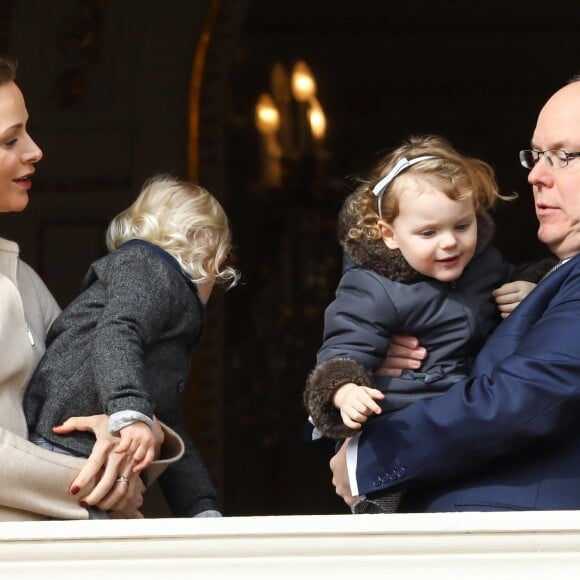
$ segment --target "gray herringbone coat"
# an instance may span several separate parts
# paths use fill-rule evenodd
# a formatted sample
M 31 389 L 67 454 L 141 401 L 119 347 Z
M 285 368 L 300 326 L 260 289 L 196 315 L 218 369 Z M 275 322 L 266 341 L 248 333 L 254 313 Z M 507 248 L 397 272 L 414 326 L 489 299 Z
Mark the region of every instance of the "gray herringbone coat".
M 199 342 L 203 328 L 205 308 L 192 282 L 185 277 L 174 258 L 156 246 L 139 240 L 132 240 L 91 265 L 83 284 L 83 291 L 62 313 L 53 324 L 47 337 L 47 351 L 29 384 L 25 399 L 25 410 L 29 428 L 50 441 L 87 457 L 94 442 L 93 434 L 76 432 L 66 436 L 55 435 L 51 428 L 69 417 L 134 410 L 149 416 L 155 415 L 179 433 L 185 441 L 186 455 L 161 476 L 160 484 L 174 515 L 191 516 L 207 509 L 217 509 L 214 489 L 201 459 L 178 416 L 183 392 L 188 379 L 190 360 L 194 346 Z

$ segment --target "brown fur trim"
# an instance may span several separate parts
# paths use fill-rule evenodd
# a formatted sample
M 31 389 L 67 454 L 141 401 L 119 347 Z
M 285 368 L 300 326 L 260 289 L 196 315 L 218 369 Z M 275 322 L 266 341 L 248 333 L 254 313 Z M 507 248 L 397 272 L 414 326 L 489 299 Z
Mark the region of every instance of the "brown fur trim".
M 337 232 L 339 241 L 345 252 L 356 265 L 373 271 L 392 280 L 405 283 L 414 281 L 425 277 L 412 268 L 405 259 L 399 250 L 392 250 L 387 247 L 382 239 L 378 240 L 359 239 L 355 240 L 348 238 L 348 232 L 354 225 L 352 216 L 347 213 L 348 197 L 339 214 Z M 475 255 L 478 255 L 488 248 L 493 238 L 495 231 L 494 222 L 487 212 L 478 212 L 477 217 L 478 237 Z
M 336 439 L 342 439 L 358 432 L 345 426 L 339 412 L 332 403 L 332 399 L 338 388 L 347 383 L 353 383 L 363 386 L 374 387 L 373 376 L 357 362 L 349 357 L 337 357 L 318 364 L 309 375 L 304 393 L 304 403 L 317 429 L 326 436 Z

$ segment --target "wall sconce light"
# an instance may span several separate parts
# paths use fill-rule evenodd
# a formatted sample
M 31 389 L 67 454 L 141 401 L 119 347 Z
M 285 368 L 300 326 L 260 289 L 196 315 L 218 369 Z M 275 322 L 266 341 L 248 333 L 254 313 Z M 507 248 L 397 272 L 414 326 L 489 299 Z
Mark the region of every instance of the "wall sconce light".
M 324 139 L 326 132 L 326 127 L 327 123 L 325 114 L 317 98 L 313 96 L 310 104 L 310 108 L 308 112 L 308 116 L 311 130 L 314 139 L 321 141 Z
M 313 165 L 314 177 L 320 179 L 324 162 L 327 156 L 323 146 L 327 125 L 325 113 L 316 95 L 317 88 L 315 79 L 308 65 L 303 61 L 297 61 L 292 68 L 292 74 L 288 75 L 286 68 L 279 61 L 273 65 L 271 76 L 271 86 L 272 94 L 264 93 L 259 97 L 255 111 L 255 125 L 261 137 L 261 185 L 267 188 L 279 188 L 292 179 L 293 174 L 302 174 L 305 166 Z
M 291 85 L 292 89 L 292 93 L 295 99 L 300 102 L 307 102 L 316 95 L 316 83 L 309 67 L 304 61 L 297 61 L 293 67 Z
M 281 184 L 283 176 L 282 160 L 283 152 L 277 137 L 281 122 L 279 110 L 276 106 L 272 97 L 268 93 L 263 93 L 258 100 L 255 111 L 255 124 L 261 136 L 261 184 L 268 188 L 277 187 Z
M 280 124 L 280 114 L 271 96 L 264 92 L 260 97 L 256 106 L 256 119 L 255 117 L 256 126 L 260 133 L 269 135 L 270 134 L 274 134 L 279 130 Z

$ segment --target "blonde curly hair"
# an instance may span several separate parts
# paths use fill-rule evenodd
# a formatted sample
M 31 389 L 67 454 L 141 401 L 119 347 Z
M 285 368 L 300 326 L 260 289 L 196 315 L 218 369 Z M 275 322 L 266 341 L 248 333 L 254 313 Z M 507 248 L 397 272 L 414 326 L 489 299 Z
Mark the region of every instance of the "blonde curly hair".
M 392 223 L 398 215 L 400 195 L 410 186 L 423 188 L 427 185 L 431 185 L 446 194 L 450 199 L 460 200 L 473 196 L 475 211 L 492 209 L 498 200 L 509 200 L 514 198 L 515 194 L 508 196 L 500 195 L 493 169 L 482 160 L 462 155 L 443 137 L 431 135 L 409 137 L 402 145 L 385 156 L 377 165 L 367 179 L 362 180 L 359 186 L 347 200 L 344 210 L 352 217 L 349 221 L 355 225 L 349 229 L 347 234 L 350 239 L 362 239 L 377 240 L 382 238 L 378 225 L 379 218 L 378 205 L 380 199 L 382 218 L 388 223 Z M 426 155 L 435 156 L 408 168 L 395 178 L 385 189 L 381 198 L 377 198 L 372 191 L 377 182 L 391 171 L 397 162 L 404 157 L 409 160 Z
M 140 239 L 155 244 L 173 256 L 195 283 L 203 283 L 215 279 L 216 283 L 224 283 L 230 288 L 236 285 L 240 274 L 227 263 L 232 251 L 231 236 L 228 219 L 220 203 L 205 189 L 192 183 L 179 180 L 168 175 L 158 175 L 146 181 L 139 195 L 133 204 L 115 217 L 107 230 L 106 241 L 109 250 L 113 251 L 130 239 Z

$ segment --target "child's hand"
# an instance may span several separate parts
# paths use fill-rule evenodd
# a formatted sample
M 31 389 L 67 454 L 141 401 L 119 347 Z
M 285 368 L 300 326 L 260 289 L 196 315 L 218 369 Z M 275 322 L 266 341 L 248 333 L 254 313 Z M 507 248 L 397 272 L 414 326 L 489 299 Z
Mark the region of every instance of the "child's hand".
M 123 453 L 133 458 L 135 462 L 133 469 L 134 473 L 139 473 L 150 465 L 154 459 L 155 453 L 156 439 L 152 430 L 147 424 L 141 421 L 137 421 L 119 430 L 119 434 L 121 440 L 116 449 L 116 453 Z
M 336 392 L 333 398 L 333 404 L 339 409 L 344 425 L 352 429 L 360 429 L 362 424 L 366 422 L 368 415 L 381 413 L 381 407 L 374 401 L 384 399 L 383 393 L 376 389 L 357 385 L 353 383 L 347 383 L 339 388 Z
M 501 314 L 502 318 L 506 318 L 531 291 L 535 288 L 536 284 L 524 281 L 514 281 L 503 285 L 492 292 L 499 310 Z

